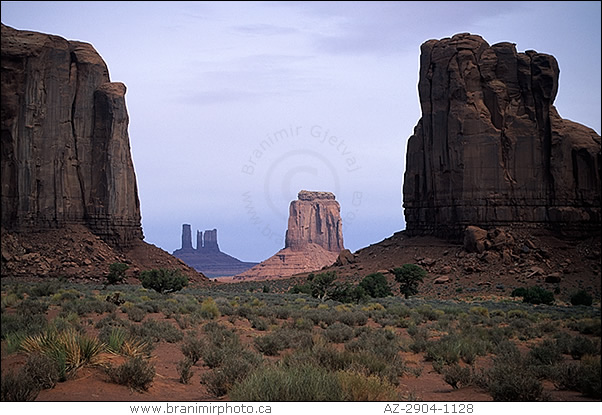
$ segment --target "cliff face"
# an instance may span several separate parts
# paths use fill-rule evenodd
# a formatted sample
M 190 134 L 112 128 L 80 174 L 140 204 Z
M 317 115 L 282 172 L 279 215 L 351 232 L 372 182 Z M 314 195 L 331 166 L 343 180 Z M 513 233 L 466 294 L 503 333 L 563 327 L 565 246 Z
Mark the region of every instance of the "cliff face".
M 533 51 L 518 54 L 513 43 L 501 43 L 491 46 L 478 35 L 458 34 L 451 38 L 428 41 L 421 46 L 419 90 L 422 116 L 408 142 L 403 194 L 407 230 L 410 235 L 431 234 L 443 237 L 461 238 L 465 226 L 474 225 L 488 229 L 497 226 L 544 227 L 576 236 L 600 232 L 600 171 L 601 167 L 600 136 L 592 129 L 560 117 L 553 104 L 558 89 L 559 69 L 555 57 Z
M 66 40 L 57 36 L 18 30 L 2 25 L 1 62 L 1 99 L 2 225 L 4 229 L 17 231 L 59 228 L 71 224 L 82 224 L 113 246 L 127 247 L 142 239 L 140 208 L 127 128 L 129 122 L 125 101 L 126 85 L 110 82 L 106 64 L 90 44 Z
M 338 258 L 340 251 L 344 249 L 342 231 L 342 220 L 340 216 L 340 206 L 331 192 L 317 192 L 301 190 L 298 195 L 298 200 L 292 201 L 289 210 L 288 228 L 286 232 L 285 247 L 274 255 L 259 264 L 235 277 L 235 279 L 265 279 L 286 277 L 305 272 L 316 271 L 327 265 L 332 265 Z

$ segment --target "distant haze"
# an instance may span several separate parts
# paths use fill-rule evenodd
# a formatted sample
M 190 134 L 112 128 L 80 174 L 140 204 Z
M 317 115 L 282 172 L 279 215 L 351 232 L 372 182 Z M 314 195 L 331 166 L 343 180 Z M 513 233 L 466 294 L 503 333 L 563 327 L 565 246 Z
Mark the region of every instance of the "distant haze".
M 48 33 L 93 44 L 108 65 L 112 80 L 126 83 L 128 90 L 126 97 L 130 119 L 129 131 L 138 184 L 146 241 L 171 252 L 180 247 L 181 225 L 188 222 L 194 231 L 218 228 L 220 250 L 244 261 L 262 261 L 283 247 L 289 206 L 301 189 L 333 192 L 341 206 L 345 246 L 353 251 L 377 242 L 405 228 L 401 195 L 406 143 L 421 115 L 417 90 L 420 44 L 464 31 L 480 35 L 490 44 L 506 41 L 515 43 L 518 51 L 534 50 L 556 56 L 560 67 L 560 85 L 555 105 L 562 117 L 587 125 L 600 133 L 601 2 L 137 2 L 2 2 L 2 23 L 17 29 Z

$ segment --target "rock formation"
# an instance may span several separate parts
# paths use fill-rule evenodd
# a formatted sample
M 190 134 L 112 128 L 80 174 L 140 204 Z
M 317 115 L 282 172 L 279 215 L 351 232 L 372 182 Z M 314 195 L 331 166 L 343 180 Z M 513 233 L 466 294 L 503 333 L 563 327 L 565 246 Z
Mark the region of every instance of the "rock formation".
M 42 33 L 18 30 L 1 25 L 1 238 L 2 242 L 1 277 L 64 277 L 83 278 L 101 281 L 107 273 L 110 263 L 123 262 L 130 266 L 127 276 L 134 276 L 140 271 L 153 268 L 178 268 L 193 281 L 208 281 L 204 276 L 159 248 L 143 241 L 136 178 L 130 152 L 128 117 L 125 100 L 126 87 L 121 83 L 110 82 L 108 67 L 92 45 Z
M 128 132 L 128 115 L 125 102 L 126 87 L 121 83 L 110 82 L 108 68 L 91 44 L 66 40 L 57 36 L 18 30 L 2 25 L 1 31 L 1 81 L 2 195 L 1 200 L 2 228 L 15 231 L 59 228 L 69 224 L 83 224 L 113 246 L 125 247 L 143 238 L 135 172 L 131 158 Z
M 428 234 L 461 240 L 466 226 L 473 225 L 486 229 L 501 226 L 526 227 L 542 227 L 577 236 L 599 234 L 601 229 L 600 198 L 601 141 L 599 135 L 592 129 L 560 117 L 553 104 L 558 89 L 559 69 L 555 57 L 533 51 L 517 52 L 514 44 L 505 42 L 490 46 L 479 35 L 459 34 L 451 38 L 427 41 L 421 46 L 419 92 L 422 116 L 408 142 L 403 190 L 404 208 L 408 235 Z
M 286 232 L 285 247 L 273 256 L 247 271 L 238 275 L 235 279 L 262 279 L 286 277 L 305 272 L 316 271 L 325 266 L 333 264 L 339 256 L 340 251 L 344 249 L 342 231 L 342 221 L 340 215 L 340 207 L 333 194 L 329 192 L 317 192 L 301 190 L 298 195 L 298 200 L 291 202 L 289 211 L 288 228 Z
M 191 240 L 191 224 L 182 224 L 182 247 L 174 251 L 173 255 L 209 278 L 213 278 L 236 275 L 249 269 L 258 264 L 253 262 L 244 262 L 227 254 L 220 251 L 217 240 L 217 229 L 207 230 L 205 232 L 197 231 L 197 247 L 193 248 Z
M 318 245 L 327 250 L 338 253 L 343 249 L 342 222 L 340 215 L 340 207 L 333 194 L 329 192 L 313 192 L 301 190 L 298 195 L 298 200 L 291 202 L 289 212 L 288 227 L 285 240 L 285 248 L 290 248 L 294 251 L 302 251 L 307 245 L 312 243 Z

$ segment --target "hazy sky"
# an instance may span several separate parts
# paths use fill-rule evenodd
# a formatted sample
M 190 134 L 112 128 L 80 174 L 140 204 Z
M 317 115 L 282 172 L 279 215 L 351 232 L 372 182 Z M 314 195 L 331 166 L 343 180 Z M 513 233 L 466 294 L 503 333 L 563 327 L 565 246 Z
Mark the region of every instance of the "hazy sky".
M 145 240 L 170 252 L 180 247 L 181 224 L 189 223 L 194 231 L 217 228 L 221 250 L 246 261 L 261 261 L 283 247 L 289 204 L 301 189 L 334 191 L 341 206 L 345 245 L 353 251 L 377 242 L 404 228 L 401 189 L 407 140 L 420 117 L 417 88 L 420 45 L 427 40 L 448 37 L 464 31 L 480 35 L 491 44 L 507 40 L 516 44 L 518 51 L 533 50 L 554 55 L 560 66 L 560 84 L 556 105 L 561 116 L 588 125 L 600 133 L 601 2 L 112 2 L 2 2 L 2 22 L 15 28 L 45 32 L 91 43 L 106 61 L 112 80 L 124 82 L 128 89 L 126 98 L 130 119 L 129 131 L 140 196 Z

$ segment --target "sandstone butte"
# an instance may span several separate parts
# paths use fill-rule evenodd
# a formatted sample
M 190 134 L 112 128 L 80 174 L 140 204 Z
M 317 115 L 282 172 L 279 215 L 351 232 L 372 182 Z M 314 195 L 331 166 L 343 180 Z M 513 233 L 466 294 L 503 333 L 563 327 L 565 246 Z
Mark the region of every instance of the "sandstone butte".
M 526 228 L 543 228 L 569 236 L 586 237 L 601 234 L 600 196 L 601 146 L 600 135 L 586 126 L 561 118 L 553 104 L 558 91 L 559 65 L 553 56 L 529 50 L 518 54 L 514 43 L 504 42 L 490 46 L 481 36 L 463 33 L 441 40 L 429 40 L 421 46 L 419 82 L 418 87 L 422 116 L 408 142 L 403 189 L 403 203 L 408 235 L 429 235 L 460 240 L 466 227 L 472 225 L 487 229 L 495 227 Z
M 204 280 L 203 276 L 160 249 L 144 242 L 136 178 L 131 156 L 128 129 L 129 120 L 125 99 L 126 88 L 124 84 L 110 81 L 107 65 L 92 45 L 42 33 L 18 30 L 1 25 L 1 132 L 2 138 L 1 173 L 2 276 L 12 275 L 23 271 L 42 276 L 55 272 L 71 275 L 60 267 L 69 262 L 73 274 L 92 275 L 104 272 L 112 261 L 130 261 L 133 266 L 141 269 L 162 265 L 180 268 L 189 275 Z M 80 244 L 89 245 L 90 250 L 102 249 L 103 254 L 98 256 L 89 251 L 84 257 L 70 258 L 68 252 L 74 253 Z M 57 251 L 56 247 L 44 243 L 45 231 L 54 242 L 62 241 L 71 246 Z M 32 250 L 41 250 L 36 258 L 24 254 Z
M 190 224 L 182 224 L 181 248 L 173 251 L 173 255 L 209 278 L 213 278 L 236 275 L 249 269 L 258 264 L 255 262 L 244 262 L 221 251 L 218 244 L 217 235 L 217 229 L 201 231 L 197 231 L 196 237 L 197 245 L 195 249 L 192 244 L 192 236 Z
M 342 223 L 339 204 L 335 199 L 335 195 L 329 192 L 320 192 L 301 190 L 298 195 L 298 199 L 291 202 L 289 210 L 288 226 L 285 239 L 285 247 L 269 258 L 250 269 L 234 277 L 234 280 L 279 278 L 286 277 L 305 272 L 315 271 L 334 263 L 344 248 L 342 230 Z

